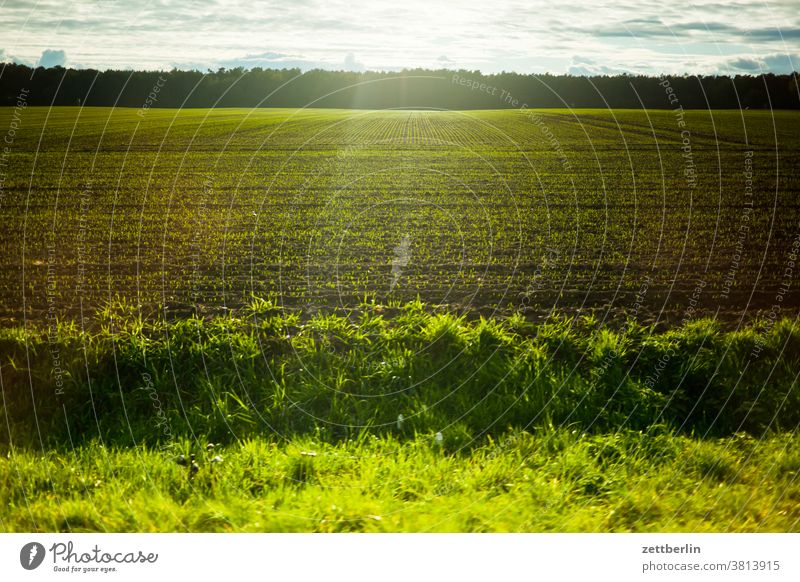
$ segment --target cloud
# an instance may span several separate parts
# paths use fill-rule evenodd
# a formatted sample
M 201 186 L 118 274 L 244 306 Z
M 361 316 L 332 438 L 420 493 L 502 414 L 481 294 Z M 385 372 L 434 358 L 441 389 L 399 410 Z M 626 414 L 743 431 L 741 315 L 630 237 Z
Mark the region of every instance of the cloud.
M 300 69 L 303 73 L 314 69 L 341 70 L 357 72 L 369 70 L 394 71 L 400 71 L 404 67 L 388 65 L 375 65 L 368 67 L 357 59 L 354 53 L 347 53 L 343 60 L 338 61 L 330 59 L 316 59 L 302 55 L 269 51 L 263 53 L 247 55 L 243 57 L 236 57 L 220 60 L 171 62 L 168 68 L 175 68 L 181 70 L 197 70 L 204 71 L 208 69 L 215 70 L 221 67 L 228 69 L 242 68 L 248 70 L 256 68 L 269 69 Z
M 573 56 L 570 64 L 567 69 L 568 75 L 579 76 L 614 75 L 626 72 L 624 69 L 599 64 L 592 59 L 585 57 L 577 56 Z
M 676 22 L 658 17 L 627 19 L 601 26 L 588 30 L 582 22 L 565 23 L 561 30 L 566 30 L 572 33 L 582 33 L 599 39 L 632 38 L 645 40 L 649 38 L 661 39 L 666 38 L 701 40 L 707 42 L 757 42 L 762 43 L 787 41 L 800 39 L 800 27 L 789 25 L 782 27 L 741 27 L 737 23 L 714 20 L 714 14 L 706 14 L 708 20 L 694 20 L 686 22 Z
M 66 51 L 62 50 L 45 49 L 38 61 L 37 65 L 46 68 L 50 68 L 59 66 L 64 67 L 67 63 Z
M 796 27 L 788 27 L 784 28 L 777 27 L 773 28 L 768 28 L 756 29 L 744 31 L 744 33 L 749 40 L 770 41 L 777 41 L 796 40 L 800 39 L 800 28 Z
M 727 62 L 727 68 L 737 71 L 742 71 L 756 73 L 762 68 L 763 64 L 760 60 L 749 57 L 738 57 Z
M 304 56 L 269 51 L 257 54 L 252 54 L 241 57 L 211 62 L 205 66 L 214 68 L 217 67 L 233 68 L 242 67 L 246 69 L 256 68 L 291 69 L 297 68 L 304 71 L 318 68 L 323 65 L 318 61 L 304 57 Z
M 456 6 L 428 0 L 407 0 L 399 5 L 363 0 L 262 0 L 256 10 L 248 0 L 161 0 L 146 3 L 75 0 L 66 14 L 60 0 L 38 0 L 33 8 L 29 0 L 5 0 L 2 7 L 4 30 L 13 31 L 25 42 L 18 46 L 6 42 L 1 60 L 38 63 L 49 66 L 80 63 L 98 69 L 229 68 L 274 68 L 372 70 L 455 66 L 492 72 L 506 71 L 587 74 L 611 74 L 621 71 L 643 73 L 694 73 L 712 71 L 725 66 L 745 72 L 761 65 L 769 72 L 788 71 L 788 59 L 772 56 L 795 49 L 800 36 L 797 0 L 696 0 L 687 4 L 666 3 L 661 0 L 636 0 L 553 2 L 522 0 L 499 0 L 489 5 L 479 0 L 464 0 Z M 572 59 L 570 55 L 591 55 L 592 60 Z
M 449 69 L 454 69 L 457 67 L 458 63 L 445 55 L 440 55 L 435 61 L 432 65 L 434 68 Z
M 344 69 L 348 71 L 363 71 L 365 67 L 363 64 L 357 61 L 353 53 L 348 53 L 344 60 Z
M 33 66 L 33 63 L 25 59 L 18 57 L 9 53 L 4 49 L 0 49 L 0 63 L 11 63 L 24 65 L 29 66 Z
M 784 74 L 792 72 L 800 68 L 800 53 L 788 54 L 775 53 L 761 56 L 741 56 L 724 61 L 719 68 L 719 73 L 731 73 L 760 74 L 764 72 L 772 72 L 778 74 Z

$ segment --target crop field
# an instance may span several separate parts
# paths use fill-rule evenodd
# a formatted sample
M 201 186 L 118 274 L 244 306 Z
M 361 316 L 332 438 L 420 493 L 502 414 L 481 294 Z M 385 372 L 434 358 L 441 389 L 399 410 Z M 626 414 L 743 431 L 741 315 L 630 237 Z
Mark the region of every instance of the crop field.
M 800 531 L 800 289 L 800 113 L 784 111 L 546 110 L 465 111 L 288 109 L 161 109 L 0 107 L 0 216 L 0 453 L 0 531 Z
M 792 112 L 687 111 L 679 117 L 673 111 L 496 111 L 474 112 L 304 110 L 145 110 L 90 108 L 24 109 L 6 159 L 2 206 L 5 227 L 0 235 L 0 317 L 40 319 L 45 312 L 86 317 L 107 300 L 121 297 L 145 309 L 160 306 L 186 313 L 242 306 L 252 294 L 280 297 L 283 306 L 310 309 L 348 305 L 368 295 L 381 302 L 414 300 L 480 313 L 522 309 L 538 317 L 557 311 L 597 310 L 616 317 L 637 307 L 637 318 L 680 320 L 699 284 L 701 291 L 695 310 L 735 321 L 771 308 L 798 233 L 797 195 L 800 190 L 800 116 Z M 0 112 L 0 127 L 9 127 L 14 109 Z M 789 294 L 783 308 L 798 307 L 797 294 Z

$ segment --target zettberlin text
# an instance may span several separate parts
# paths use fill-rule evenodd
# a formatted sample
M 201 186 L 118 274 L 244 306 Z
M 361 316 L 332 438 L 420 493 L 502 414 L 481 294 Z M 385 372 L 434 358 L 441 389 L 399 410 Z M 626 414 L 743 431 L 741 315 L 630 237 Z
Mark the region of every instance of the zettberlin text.
M 659 554 L 670 553 L 701 553 L 701 548 L 692 544 L 686 544 L 682 546 L 658 545 L 660 546 L 642 546 L 642 553 L 655 553 Z

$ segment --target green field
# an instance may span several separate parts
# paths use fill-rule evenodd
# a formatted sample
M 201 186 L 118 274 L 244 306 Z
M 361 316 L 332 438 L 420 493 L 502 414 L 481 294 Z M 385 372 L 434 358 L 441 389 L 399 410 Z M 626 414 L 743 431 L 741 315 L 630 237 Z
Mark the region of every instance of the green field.
M 573 311 L 580 307 L 614 313 L 631 308 L 646 276 L 649 282 L 639 316 L 679 319 L 698 281 L 706 282 L 699 308 L 736 320 L 742 312 L 770 308 L 798 227 L 797 194 L 800 189 L 800 116 L 793 112 L 689 111 L 679 120 L 672 111 L 502 111 L 468 112 L 299 110 L 150 110 L 140 116 L 132 109 L 32 108 L 24 111 L 10 152 L 2 205 L 5 228 L 0 236 L 0 304 L 4 318 L 37 317 L 48 309 L 47 278 L 55 279 L 55 310 L 73 316 L 117 295 L 146 306 L 162 305 L 186 311 L 240 306 L 252 294 L 278 293 L 284 305 L 310 308 L 352 303 L 371 293 L 380 301 L 416 299 L 484 313 L 517 307 L 545 317 L 552 309 Z M 392 260 L 406 235 L 412 257 L 393 287 Z M 13 109 L 0 112 L 0 128 L 8 126 Z M 688 131 L 691 159 L 684 157 L 683 131 Z M 752 170 L 752 190 L 747 190 L 746 170 Z
M 800 335 L 796 261 L 800 253 L 800 114 L 780 111 L 572 111 L 146 110 L 59 107 L 0 110 L 0 132 L 10 128 L 0 166 L 0 371 L 3 427 L 0 431 L 0 530 L 23 531 L 800 531 Z M 175 459 L 196 455 L 196 475 Z

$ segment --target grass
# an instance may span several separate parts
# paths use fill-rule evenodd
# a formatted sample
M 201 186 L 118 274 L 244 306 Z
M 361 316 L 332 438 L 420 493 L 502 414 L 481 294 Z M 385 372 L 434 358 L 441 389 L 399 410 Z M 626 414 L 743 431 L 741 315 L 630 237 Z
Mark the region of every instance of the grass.
M 587 435 L 574 430 L 511 432 L 502 440 L 487 443 L 466 455 L 448 454 L 426 436 L 400 441 L 392 437 L 370 437 L 332 445 L 307 436 L 288 443 L 258 438 L 215 449 L 224 460 L 212 469 L 205 461 L 191 481 L 185 468 L 175 463 L 175 452 L 192 448 L 188 442 L 178 443 L 171 452 L 140 448 L 112 448 L 92 443 L 64 453 L 24 451 L 0 459 L 0 528 L 6 531 L 345 532 L 665 532 L 755 532 L 800 530 L 800 462 L 796 435 L 781 435 L 758 440 L 741 434 L 723 439 L 700 440 L 668 434 L 624 431 L 611 435 Z
M 563 111 L 148 110 L 29 107 L 8 147 L 0 203 L 6 225 L 0 233 L 0 530 L 24 531 L 798 531 L 800 329 L 796 317 L 800 296 L 786 271 L 797 250 L 798 112 L 684 111 L 680 127 L 673 111 Z M 175 460 L 195 454 L 197 474 Z M 12 109 L 0 107 L 0 126 L 8 126 Z
M 695 320 L 682 327 L 659 332 L 631 321 L 615 330 L 591 317 L 554 317 L 548 322 L 533 325 L 519 315 L 503 318 L 468 317 L 415 302 L 390 307 L 368 302 L 355 309 L 307 315 L 280 310 L 273 301 L 256 298 L 244 309 L 209 318 L 141 318 L 136 310 L 121 303 L 107 308 L 97 330 L 80 330 L 73 322 L 42 329 L 4 329 L 0 334 L 3 356 L 3 413 L 9 432 L 0 442 L 42 447 L 100 439 L 107 444 L 159 446 L 182 435 L 200 442 L 233 441 L 264 436 L 318 435 L 329 443 L 371 435 L 405 438 L 442 431 L 446 448 L 454 451 L 479 445 L 486 436 L 498 438 L 507 430 L 567 426 L 595 434 L 626 429 L 645 430 L 662 425 L 672 431 L 703 436 L 725 436 L 743 431 L 754 435 L 793 430 L 800 424 L 800 327 L 788 319 L 726 331 L 715 320 Z
M 518 316 L 491 319 L 464 316 L 417 302 L 387 306 L 367 302 L 352 310 L 310 314 L 280 310 L 273 301 L 256 298 L 244 309 L 209 318 L 140 317 L 137 310 L 120 303 L 106 308 L 100 326 L 87 332 L 68 322 L 48 329 L 3 330 L 3 416 L 7 423 L 0 463 L 1 528 L 12 531 L 797 531 L 800 521 L 799 390 L 800 330 L 791 319 L 729 331 L 713 320 L 693 321 L 681 328 L 659 331 L 630 322 L 615 330 L 591 317 L 558 317 L 537 326 Z M 57 395 L 52 377 L 53 353 L 62 367 L 63 391 Z M 190 472 L 190 454 L 197 460 L 197 473 Z

